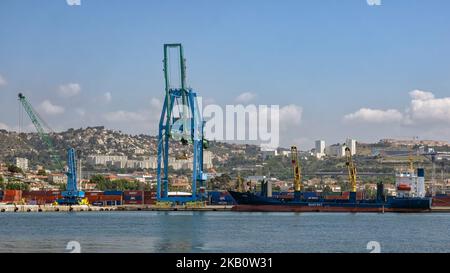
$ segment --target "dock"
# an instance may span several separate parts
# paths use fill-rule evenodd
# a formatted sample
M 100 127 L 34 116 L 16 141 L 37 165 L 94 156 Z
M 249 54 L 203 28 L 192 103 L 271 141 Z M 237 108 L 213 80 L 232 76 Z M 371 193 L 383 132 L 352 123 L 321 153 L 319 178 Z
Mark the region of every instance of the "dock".
M 200 207 L 191 207 L 183 205 L 179 205 L 167 207 L 164 207 L 152 205 L 134 205 L 112 206 L 108 206 L 104 207 L 98 206 L 78 205 L 74 206 L 48 205 L 0 205 L 0 213 L 7 212 L 89 212 L 112 211 L 231 211 L 233 206 L 223 205 L 216 205 Z

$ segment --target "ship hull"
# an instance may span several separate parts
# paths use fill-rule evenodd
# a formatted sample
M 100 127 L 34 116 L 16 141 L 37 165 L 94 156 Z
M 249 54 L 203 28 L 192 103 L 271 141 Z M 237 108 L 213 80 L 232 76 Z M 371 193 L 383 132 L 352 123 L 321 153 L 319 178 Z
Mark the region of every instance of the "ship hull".
M 258 196 L 251 193 L 242 193 L 229 191 L 238 205 L 233 207 L 233 211 L 252 212 L 323 212 L 354 213 L 360 212 L 369 213 L 382 213 L 387 212 L 408 213 L 429 212 L 431 209 L 431 200 L 428 198 L 391 198 L 384 202 L 378 202 L 371 200 L 361 200 L 356 202 L 352 202 L 348 200 L 339 200 L 331 201 L 327 200 L 305 201 L 289 201 L 272 198 Z

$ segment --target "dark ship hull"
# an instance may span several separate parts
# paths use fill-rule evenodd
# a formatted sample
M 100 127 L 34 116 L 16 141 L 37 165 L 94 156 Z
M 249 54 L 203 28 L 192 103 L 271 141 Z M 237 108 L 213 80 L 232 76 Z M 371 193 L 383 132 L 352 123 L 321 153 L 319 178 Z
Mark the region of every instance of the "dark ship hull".
M 369 200 L 357 200 L 351 197 L 347 200 L 326 200 L 322 199 L 310 200 L 305 200 L 301 198 L 297 198 L 289 200 L 260 196 L 249 192 L 243 193 L 232 191 L 228 191 L 238 205 L 234 206 L 233 210 L 237 211 L 258 212 L 372 212 L 376 213 L 391 212 L 427 212 L 431 210 L 431 198 L 389 198 L 385 201 Z

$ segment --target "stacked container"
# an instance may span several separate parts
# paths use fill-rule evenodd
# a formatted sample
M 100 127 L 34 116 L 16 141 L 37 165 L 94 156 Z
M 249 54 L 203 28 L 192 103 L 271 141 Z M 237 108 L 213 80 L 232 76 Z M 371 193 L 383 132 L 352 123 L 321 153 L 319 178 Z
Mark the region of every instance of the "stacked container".
M 54 203 L 57 199 L 63 198 L 60 191 L 24 191 L 22 195 L 25 200 L 28 204 L 31 204 L 42 205 Z
M 20 190 L 5 190 L 3 194 L 3 202 L 10 203 L 16 203 L 21 201 L 22 197 L 22 191 Z
M 356 195 L 356 199 L 359 200 L 363 200 L 364 198 L 364 192 L 357 192 Z M 343 192 L 342 195 L 343 196 L 347 198 L 348 199 L 350 195 L 350 192 Z
M 148 205 L 152 205 L 156 203 L 157 199 L 156 192 L 154 191 L 144 191 L 144 204 Z
M 141 205 L 143 204 L 144 196 L 144 192 L 142 191 L 124 191 L 123 197 L 123 203 L 127 205 Z
M 100 200 L 103 195 L 103 192 L 100 192 L 97 191 L 93 192 L 85 192 L 85 198 L 88 200 L 89 204 L 97 205 L 101 205 L 102 201 Z

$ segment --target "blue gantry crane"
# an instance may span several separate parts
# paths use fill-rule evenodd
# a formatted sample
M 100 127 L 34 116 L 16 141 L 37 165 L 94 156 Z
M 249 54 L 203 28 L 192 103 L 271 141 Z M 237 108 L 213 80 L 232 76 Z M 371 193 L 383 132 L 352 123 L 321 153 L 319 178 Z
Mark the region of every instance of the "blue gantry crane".
M 84 192 L 78 190 L 77 185 L 76 153 L 73 148 L 69 148 L 67 152 L 67 163 L 68 169 L 66 173 L 67 177 L 67 181 L 66 190 L 62 192 L 62 199 L 57 200 L 58 204 L 65 205 L 75 205 L 83 203 L 85 204 L 87 200 L 82 200 L 85 196 Z M 53 131 L 32 106 L 23 94 L 19 92 L 18 98 L 31 120 L 37 130 L 40 137 L 47 146 L 52 160 L 59 170 L 63 170 L 64 167 L 57 152 L 54 147 L 52 140 L 47 131 L 51 132 Z
M 157 197 L 158 201 L 165 201 L 178 203 L 193 202 L 201 200 L 202 196 L 198 192 L 198 188 L 203 187 L 207 177 L 203 172 L 203 150 L 208 143 L 204 138 L 204 123 L 197 99 L 197 93 L 186 85 L 186 71 L 185 60 L 183 54 L 183 48 L 181 44 L 164 44 L 164 65 L 165 87 L 165 99 L 160 119 L 159 128 L 157 169 Z M 193 157 L 192 164 L 191 195 L 184 196 L 172 195 L 169 194 L 169 149 L 170 140 L 178 141 L 185 146 L 191 146 Z M 178 53 L 179 73 L 179 86 L 174 87 L 171 81 L 170 62 L 170 50 L 174 50 Z

